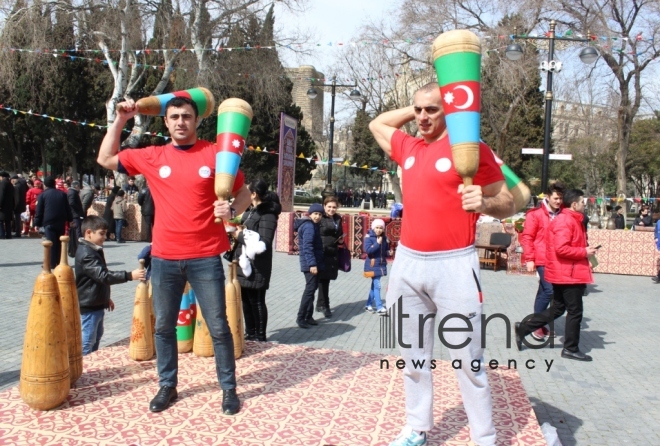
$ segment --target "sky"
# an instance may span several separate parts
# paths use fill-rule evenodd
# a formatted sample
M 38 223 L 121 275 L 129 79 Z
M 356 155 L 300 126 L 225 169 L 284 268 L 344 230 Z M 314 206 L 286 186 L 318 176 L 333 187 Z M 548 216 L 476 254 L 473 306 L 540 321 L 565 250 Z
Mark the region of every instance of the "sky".
M 286 66 L 312 65 L 321 71 L 333 63 L 333 53 L 339 49 L 335 46 L 328 46 L 327 42 L 347 42 L 354 38 L 359 32 L 359 28 L 370 20 L 378 20 L 386 16 L 401 0 L 309 0 L 310 5 L 305 12 L 296 16 L 284 12 L 282 7 L 276 6 L 275 13 L 276 27 L 285 35 L 289 34 L 287 30 L 313 31 L 315 37 L 312 41 L 313 45 L 321 42 L 321 46 L 313 48 L 311 56 L 297 56 L 291 51 L 284 49 L 278 51 Z

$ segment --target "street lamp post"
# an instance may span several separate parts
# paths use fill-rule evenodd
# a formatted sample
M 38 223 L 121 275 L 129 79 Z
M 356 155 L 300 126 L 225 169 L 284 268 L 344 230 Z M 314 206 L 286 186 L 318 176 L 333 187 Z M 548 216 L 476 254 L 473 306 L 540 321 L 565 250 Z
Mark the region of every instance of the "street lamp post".
M 541 190 L 544 194 L 547 191 L 550 148 L 553 94 L 552 90 L 553 72 L 561 72 L 562 62 L 554 60 L 555 41 L 566 42 L 579 42 L 586 43 L 591 41 L 589 31 L 586 39 L 582 38 L 556 37 L 555 32 L 556 23 L 553 19 L 550 23 L 550 31 L 544 36 L 538 36 L 516 35 L 516 30 L 514 27 L 514 32 L 513 39 L 524 40 L 544 40 L 548 41 L 548 57 L 547 62 L 542 62 L 540 66 L 541 70 L 547 72 L 545 100 L 545 122 Z M 585 47 L 581 51 L 579 56 L 582 62 L 586 64 L 591 64 L 600 56 L 594 47 Z M 507 46 L 505 53 L 507 58 L 513 61 L 519 60 L 523 55 L 523 50 L 519 44 L 514 43 Z
M 361 98 L 361 93 L 356 89 L 357 85 L 356 83 L 351 85 L 337 84 L 336 81 L 336 76 L 333 76 L 331 84 L 327 84 L 315 85 L 319 87 L 331 87 L 331 105 L 328 155 L 327 176 L 326 185 L 322 193 L 324 198 L 334 195 L 334 190 L 332 184 L 333 147 L 334 139 L 334 125 L 335 121 L 334 114 L 336 87 L 344 87 L 353 88 L 349 95 L 350 99 L 357 100 Z M 313 85 L 308 91 L 307 96 L 311 99 L 315 99 L 317 96 L 317 92 Z

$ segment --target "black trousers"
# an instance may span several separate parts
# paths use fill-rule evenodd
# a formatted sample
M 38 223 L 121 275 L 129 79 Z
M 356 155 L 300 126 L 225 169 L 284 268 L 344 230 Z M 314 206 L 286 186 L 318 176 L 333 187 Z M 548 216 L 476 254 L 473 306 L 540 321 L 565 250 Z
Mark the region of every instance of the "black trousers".
M 0 220 L 0 239 L 11 239 L 12 237 L 12 226 L 13 214 L 12 214 L 5 220 Z
M 266 294 L 266 290 L 258 290 L 246 288 L 242 288 L 241 293 L 246 333 L 252 336 L 257 336 L 261 340 L 265 340 L 267 327 L 268 313 L 265 300 Z
M 330 279 L 320 279 L 319 282 L 318 293 L 318 297 L 316 305 L 316 309 L 329 309 L 329 289 Z
M 561 316 L 566 312 L 565 335 L 564 348 L 571 352 L 579 352 L 580 326 L 583 315 L 583 295 L 586 285 L 582 284 L 570 285 L 557 285 L 553 285 L 554 297 L 551 306 L 541 313 L 535 313 L 527 317 L 520 325 L 520 332 L 521 336 L 525 336 L 538 329 L 550 323 Z
M 61 251 L 61 244 L 60 237 L 64 235 L 65 231 L 65 224 L 64 223 L 57 225 L 48 225 L 44 227 L 45 235 L 46 239 L 52 242 L 52 245 L 50 253 L 50 266 L 53 270 L 59 263 Z
M 297 321 L 305 321 L 311 318 L 313 313 L 315 293 L 318 287 L 319 279 L 318 281 L 318 276 L 307 271 L 303 273 L 306 281 L 306 285 L 302 295 L 301 302 L 297 317 Z
M 25 211 L 24 210 L 22 211 L 18 210 L 20 211 L 14 211 L 14 236 L 20 238 L 22 233 L 22 228 L 23 224 L 21 220 L 21 213 Z
M 143 215 L 144 220 L 145 222 L 146 240 L 147 244 L 152 242 L 152 229 L 154 222 L 154 216 L 152 215 Z

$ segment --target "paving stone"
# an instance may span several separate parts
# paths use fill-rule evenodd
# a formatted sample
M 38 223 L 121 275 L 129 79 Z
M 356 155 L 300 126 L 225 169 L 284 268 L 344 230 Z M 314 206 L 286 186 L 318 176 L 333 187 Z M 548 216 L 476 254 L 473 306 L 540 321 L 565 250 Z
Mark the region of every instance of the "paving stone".
M 660 444 L 660 432 L 656 428 L 660 413 L 657 402 L 660 397 L 659 383 L 660 355 L 655 354 L 660 337 L 656 316 L 659 288 L 646 277 L 595 274 L 597 285 L 584 299 L 584 316 L 580 348 L 595 359 L 589 364 L 560 358 L 564 329 L 564 318 L 557 319 L 554 328 L 558 335 L 553 348 L 517 350 L 514 344 L 506 345 L 507 337 L 512 338 L 502 321 L 492 321 L 487 328 L 486 364 L 492 358 L 505 366 L 509 360 L 517 360 L 517 368 L 540 423 L 548 422 L 557 428 L 563 445 Z M 365 313 L 364 308 L 371 282 L 362 276 L 362 261 L 353 259 L 353 272 L 343 273 L 330 286 L 330 301 L 334 314 L 330 321 L 315 312 L 321 326 L 303 330 L 296 326 L 295 319 L 304 286 L 303 274 L 299 270 L 298 257 L 275 252 L 273 275 L 266 299 L 269 311 L 268 339 L 273 342 L 302 344 L 322 348 L 334 348 L 398 356 L 398 348 L 381 348 L 381 317 Z M 24 333 L 34 280 L 40 272 L 43 254 L 39 239 L 0 240 L 0 311 L 5 317 L 5 323 L 0 330 L 0 389 L 16 385 L 19 378 Z M 482 270 L 481 277 L 485 299 L 484 314 L 502 313 L 508 317 L 511 325 L 531 313 L 538 283 L 535 278 Z M 117 310 L 107 314 L 101 348 L 130 336 L 135 282 L 111 287 Z M 131 270 L 137 267 L 137 254 L 146 245 L 138 241 L 119 245 L 109 241 L 104 252 L 112 270 Z M 436 338 L 433 358 L 448 359 L 449 353 Z M 525 360 L 535 360 L 536 368 L 530 370 L 525 367 Z M 545 361 L 553 362 L 549 373 Z M 387 285 L 387 277 L 383 283 L 383 292 Z M 393 373 L 401 373 L 393 367 Z

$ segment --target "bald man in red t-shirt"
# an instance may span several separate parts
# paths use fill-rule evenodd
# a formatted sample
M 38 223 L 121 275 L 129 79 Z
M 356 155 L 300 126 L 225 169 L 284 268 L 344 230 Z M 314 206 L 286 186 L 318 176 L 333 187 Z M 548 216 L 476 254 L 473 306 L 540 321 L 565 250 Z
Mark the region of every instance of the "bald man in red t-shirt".
M 433 391 L 431 369 L 434 327 L 433 318 L 437 313 L 439 321 L 451 314 L 463 316 L 449 319 L 444 328 L 462 329 L 443 334 L 453 360 L 461 360 L 462 368 L 455 370 L 459 383 L 474 442 L 482 446 L 495 445 L 495 430 L 492 419 L 491 396 L 485 370 L 480 365 L 478 373 L 472 370 L 474 360 L 478 366 L 483 359 L 483 349 L 480 344 L 482 302 L 478 257 L 474 247 L 477 218 L 481 212 L 497 218 L 505 218 L 515 213 L 513 199 L 506 186 L 503 175 L 489 147 L 482 143 L 480 147 L 480 161 L 473 185 L 464 187 L 462 179 L 455 169 L 444 118 L 439 87 L 435 82 L 426 85 L 415 93 L 413 105 L 381 114 L 371 122 L 369 127 L 380 146 L 402 168 L 403 214 L 400 242 L 390 276 L 387 295 L 388 308 L 398 303 L 394 311 L 400 313 L 401 328 L 397 334 L 401 354 L 406 363 L 404 370 L 407 424 L 391 445 L 396 446 L 409 444 L 422 445 L 426 443 L 426 434 L 433 426 Z M 422 138 L 411 137 L 398 129 L 414 119 Z M 473 330 L 466 330 L 468 320 Z
M 151 269 L 151 279 L 156 330 L 155 337 L 160 390 L 150 403 L 149 409 L 153 412 L 164 411 L 176 397 L 178 359 L 176 328 L 182 296 L 186 281 L 193 288 L 213 341 L 217 377 L 223 392 L 222 411 L 229 416 L 240 411 L 240 402 L 236 393 L 235 364 L 233 342 L 226 315 L 224 273 L 220 254 L 230 248 L 224 226 L 214 224 L 215 216 L 227 220 L 244 211 L 251 203 L 251 194 L 244 183 L 243 174 L 238 172 L 232 193 L 234 200 L 231 205 L 226 201 L 217 200 L 214 191 L 216 145 L 209 142 L 197 140 L 196 130 L 199 120 L 197 105 L 189 98 L 174 98 L 167 103 L 164 121 L 173 140 L 170 144 L 123 151 L 118 153 L 121 133 L 125 123 L 138 112 L 133 101 L 119 103 L 117 118 L 108 129 L 101 146 L 97 160 L 103 167 L 131 175 L 142 174 L 147 178 L 158 214 L 154 227 Z

